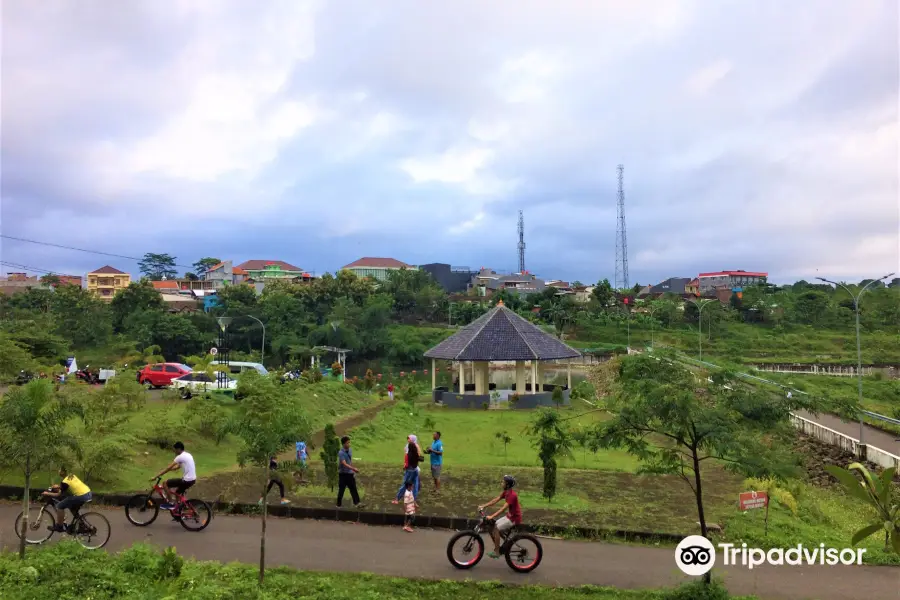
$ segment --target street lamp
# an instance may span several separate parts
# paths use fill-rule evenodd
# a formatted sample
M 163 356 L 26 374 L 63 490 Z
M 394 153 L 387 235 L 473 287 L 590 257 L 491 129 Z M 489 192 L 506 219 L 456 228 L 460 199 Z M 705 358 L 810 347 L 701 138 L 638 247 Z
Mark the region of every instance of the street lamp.
M 217 322 L 221 330 L 220 342 L 219 343 L 221 354 L 217 361 L 228 369 L 230 349 L 227 338 L 227 328 L 232 322 L 232 317 L 227 317 L 223 316 L 217 318 Z M 227 375 L 220 371 L 216 372 L 217 387 L 220 389 L 227 386 Z
M 245 316 L 254 320 L 260 324 L 262 328 L 262 335 L 261 354 L 261 358 L 260 362 L 264 365 L 264 355 L 265 339 L 266 331 L 264 323 L 259 319 L 251 315 L 245 315 Z
M 699 360 L 702 360 L 702 310 L 708 305 L 716 301 L 714 300 L 708 299 L 691 300 L 698 308 L 698 331 L 699 353 Z
M 865 286 L 855 295 L 846 285 L 820 277 L 815 278 L 824 282 L 843 288 L 851 297 L 854 303 L 856 331 L 857 359 L 858 400 L 860 410 L 862 410 L 862 381 L 861 358 L 860 315 L 859 317 L 859 302 L 862 295 L 869 287 L 894 275 L 894 273 L 890 273 L 882 277 L 871 281 Z M 859 445 L 864 446 L 864 422 L 862 413 L 860 413 L 860 422 Z M 862 450 L 859 454 L 862 455 Z

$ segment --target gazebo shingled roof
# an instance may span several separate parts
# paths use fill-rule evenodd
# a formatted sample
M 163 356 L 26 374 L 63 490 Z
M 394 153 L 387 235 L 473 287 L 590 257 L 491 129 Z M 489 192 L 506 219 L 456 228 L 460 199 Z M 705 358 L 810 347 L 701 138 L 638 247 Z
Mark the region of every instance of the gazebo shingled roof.
M 425 352 L 424 357 L 429 358 L 456 361 L 540 361 L 581 357 L 581 353 L 540 329 L 505 306 L 501 303 L 447 339 Z

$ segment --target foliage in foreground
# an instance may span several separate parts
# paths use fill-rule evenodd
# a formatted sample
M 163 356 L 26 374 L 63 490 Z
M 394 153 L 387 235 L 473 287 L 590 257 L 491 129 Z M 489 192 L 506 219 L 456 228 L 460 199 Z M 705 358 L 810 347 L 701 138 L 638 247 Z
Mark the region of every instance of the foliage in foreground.
M 846 470 L 833 465 L 826 465 L 826 470 L 838 480 L 852 496 L 868 504 L 876 513 L 868 525 L 855 533 L 851 541 L 854 546 L 869 536 L 883 533 L 886 548 L 891 548 L 900 555 L 900 504 L 893 499 L 895 468 L 884 469 L 880 477 L 874 477 L 865 466 L 859 463 L 852 463 Z M 861 481 L 854 476 L 854 471 L 861 475 Z
M 483 583 L 415 580 L 363 574 L 305 572 L 283 567 L 269 569 L 264 587 L 258 588 L 256 570 L 250 565 L 184 560 L 171 549 L 161 552 L 150 545 L 138 544 L 116 555 L 85 550 L 73 542 L 62 542 L 57 545 L 29 551 L 29 560 L 24 562 L 7 553 L 0 554 L 0 596 L 6 600 L 32 600 L 36 598 L 53 598 L 57 600 L 156 600 L 172 598 L 189 598 L 193 600 L 272 600 L 286 598 L 303 598 L 307 600 L 357 600 L 367 598 L 390 598 L 396 600 L 436 600 L 451 597 L 457 600 L 472 600 L 512 594 L 517 600 L 723 600 L 730 597 L 718 581 L 705 590 L 698 581 L 667 591 L 635 591 L 585 586 L 574 588 L 519 587 L 490 582 Z

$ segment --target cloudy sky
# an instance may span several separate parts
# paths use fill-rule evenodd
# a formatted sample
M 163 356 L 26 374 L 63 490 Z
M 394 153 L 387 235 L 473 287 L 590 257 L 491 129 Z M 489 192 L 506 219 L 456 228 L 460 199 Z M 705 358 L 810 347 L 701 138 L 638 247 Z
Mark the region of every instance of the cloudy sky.
M 898 269 L 900 210 L 898 203 L 898 15 L 897 0 L 648 0 L 492 0 L 453 0 L 217 1 L 3 0 L 2 10 L 2 234 L 130 256 L 167 251 L 185 266 L 206 255 L 228 259 L 281 259 L 320 274 L 364 256 L 389 256 L 411 263 L 441 262 L 515 270 L 517 210 L 525 211 L 526 267 L 544 277 L 591 281 L 615 275 L 616 164 L 624 163 L 631 283 L 722 269 L 765 270 L 778 282 L 823 276 L 854 280 Z M 1 261 L 60 272 L 82 273 L 107 263 L 136 273 L 135 262 L 3 239 Z

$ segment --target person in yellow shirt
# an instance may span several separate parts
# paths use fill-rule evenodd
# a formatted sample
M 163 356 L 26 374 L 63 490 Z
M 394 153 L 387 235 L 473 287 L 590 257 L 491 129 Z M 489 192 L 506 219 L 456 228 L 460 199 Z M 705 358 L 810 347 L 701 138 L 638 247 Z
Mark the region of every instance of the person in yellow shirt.
M 41 495 L 57 498 L 66 496 L 56 504 L 57 522 L 51 529 L 62 532 L 66 531 L 65 524 L 65 509 L 69 509 L 72 513 L 74 518 L 79 508 L 92 499 L 92 493 L 89 487 L 74 475 L 67 473 L 66 467 L 60 467 L 59 472 L 61 483 L 57 486 L 53 486 L 52 491 L 45 491 Z

